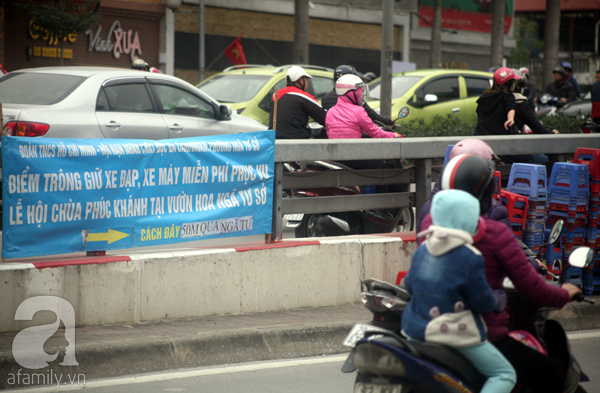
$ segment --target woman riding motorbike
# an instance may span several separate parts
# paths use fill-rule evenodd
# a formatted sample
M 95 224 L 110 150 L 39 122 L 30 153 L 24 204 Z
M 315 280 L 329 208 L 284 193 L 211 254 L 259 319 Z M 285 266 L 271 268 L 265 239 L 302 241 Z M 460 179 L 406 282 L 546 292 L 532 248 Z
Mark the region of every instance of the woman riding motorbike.
M 484 141 L 477 139 L 465 139 L 456 143 L 450 152 L 449 158 L 451 159 L 462 154 L 469 154 L 478 156 L 486 160 L 492 160 L 496 157 L 493 151 Z M 504 223 L 510 228 L 510 222 L 508 216 L 508 210 L 501 203 L 494 201 L 490 210 L 486 216 L 490 219 Z M 434 195 L 440 190 L 441 184 L 441 177 L 436 180 L 429 198 L 423 205 L 420 210 L 417 225 L 417 234 L 421 229 L 421 223 L 430 211 L 431 201 Z
M 468 192 L 480 200 L 480 218 L 477 233 L 473 236 L 474 246 L 483 254 L 487 281 L 494 290 L 503 288 L 504 279 L 508 276 L 522 297 L 534 304 L 548 307 L 561 308 L 577 294 L 582 292 L 572 284 L 564 284 L 560 287 L 551 286 L 532 268 L 510 229 L 505 225 L 484 217 L 492 205 L 494 163 L 477 156 L 467 155 L 459 155 L 448 162 L 442 174 L 441 181 L 441 189 L 459 189 Z M 508 336 L 509 330 L 509 311 L 486 313 L 484 319 L 488 328 L 488 339 L 509 361 L 517 372 L 517 384 L 528 386 L 533 392 L 562 392 L 563 385 L 568 367 L 568 354 L 549 352 L 547 356 Z M 424 230 L 432 224 L 429 214 L 423 221 L 422 225 Z
M 325 122 L 327 133 L 329 139 L 348 139 L 361 138 L 364 133 L 373 138 L 401 138 L 402 135 L 382 130 L 369 118 L 362 104 L 364 97 L 368 95 L 368 87 L 358 75 L 348 74 L 340 76 L 335 85 L 336 91 L 339 96 L 337 104 L 328 110 Z M 356 161 L 346 161 L 342 163 L 353 169 L 389 169 L 402 167 L 398 160 L 358 160 Z M 394 185 L 390 186 L 376 186 L 377 193 L 390 192 L 402 192 L 408 189 L 406 185 Z
M 398 134 L 382 130 L 369 118 L 364 108 L 361 104 L 368 93 L 368 86 L 357 75 L 349 74 L 340 76 L 335 85 L 338 96 L 337 104 L 328 110 L 325 123 L 329 139 L 340 139 L 361 138 L 364 132 L 373 138 L 393 138 L 402 137 Z

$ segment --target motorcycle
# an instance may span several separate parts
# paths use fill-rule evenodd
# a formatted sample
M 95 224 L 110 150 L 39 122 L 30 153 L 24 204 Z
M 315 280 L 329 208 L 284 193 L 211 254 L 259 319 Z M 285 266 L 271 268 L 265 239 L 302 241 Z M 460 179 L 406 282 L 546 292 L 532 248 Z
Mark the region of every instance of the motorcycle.
M 296 238 L 305 237 L 336 236 L 355 234 L 365 234 L 412 231 L 415 226 L 415 216 L 412 206 L 394 208 L 331 213 L 297 214 L 289 214 L 284 216 L 286 227 L 295 229 Z M 366 186 L 341 186 L 324 188 L 284 190 L 284 197 L 292 197 L 296 198 L 355 195 L 364 195 L 379 192 L 385 192 L 384 187 Z M 284 171 L 291 172 L 314 173 L 329 170 L 350 170 L 359 168 L 351 168 L 343 163 L 336 162 L 317 161 L 303 163 L 293 162 L 284 164 Z M 408 107 L 403 107 L 394 121 L 407 117 L 409 111 Z M 402 168 L 402 164 L 396 160 L 385 161 L 390 168 Z M 323 133 L 312 127 L 311 132 L 315 138 Z
M 440 393 L 457 391 L 467 393 L 480 391 L 486 380 L 469 361 L 452 348 L 434 343 L 407 340 L 399 331 L 402 314 L 412 297 L 403 287 L 374 279 L 368 279 L 363 282 L 365 290 L 360 296 L 361 301 L 373 314 L 373 319 L 369 324 L 358 323 L 353 327 L 343 343 L 352 349 L 342 368 L 342 372 L 349 373 L 358 370 L 354 389 L 354 393 L 420 393 L 433 392 Z M 579 384 L 588 380 L 575 359 L 570 352 L 567 338 L 563 328 L 557 321 L 548 319 L 551 310 L 528 303 L 513 289 L 507 288 L 508 306 L 517 310 L 510 334 L 515 338 L 527 337 L 530 344 L 540 351 L 549 350 L 555 353 L 565 353 L 570 364 L 564 388 L 565 393 L 582 393 L 586 391 Z M 593 263 L 594 251 L 587 247 L 580 247 L 572 252 L 569 258 L 569 264 L 574 267 L 584 268 Z M 573 300 L 594 302 L 580 294 Z M 522 387 L 517 386 L 514 391 L 520 391 Z
M 594 121 L 590 118 L 588 118 L 581 126 L 581 132 L 586 134 L 593 133 L 600 133 L 600 124 Z

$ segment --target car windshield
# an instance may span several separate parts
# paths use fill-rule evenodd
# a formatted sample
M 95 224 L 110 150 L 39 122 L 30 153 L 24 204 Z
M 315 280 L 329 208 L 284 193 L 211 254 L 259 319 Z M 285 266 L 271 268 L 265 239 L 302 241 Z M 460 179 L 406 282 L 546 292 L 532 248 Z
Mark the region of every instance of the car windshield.
M 272 78 L 272 76 L 254 75 L 227 75 L 226 74 L 216 76 L 201 84 L 198 88 L 222 103 L 237 103 L 249 101 L 253 99 L 264 85 Z
M 392 77 L 392 91 L 391 95 L 392 100 L 400 97 L 403 95 L 419 81 L 423 78 L 419 76 L 404 76 L 401 75 Z M 376 100 L 380 100 L 381 90 L 381 79 L 369 85 L 369 99 Z
M 0 79 L 0 103 L 9 103 L 39 105 L 51 105 L 59 102 L 64 99 L 83 82 L 86 78 L 81 76 L 57 74 L 41 73 L 17 73 L 9 74 Z

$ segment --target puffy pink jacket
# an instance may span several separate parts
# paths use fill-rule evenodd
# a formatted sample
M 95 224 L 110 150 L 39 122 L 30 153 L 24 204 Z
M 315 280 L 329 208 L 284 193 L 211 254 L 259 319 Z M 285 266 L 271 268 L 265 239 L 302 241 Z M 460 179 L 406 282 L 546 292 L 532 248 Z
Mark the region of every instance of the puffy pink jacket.
M 392 132 L 383 131 L 373 123 L 362 106 L 353 104 L 347 95 L 343 95 L 338 98 L 337 104 L 328 110 L 326 117 L 326 126 L 327 134 L 329 139 L 343 139 L 362 138 L 363 131 L 373 138 L 394 138 L 395 134 Z

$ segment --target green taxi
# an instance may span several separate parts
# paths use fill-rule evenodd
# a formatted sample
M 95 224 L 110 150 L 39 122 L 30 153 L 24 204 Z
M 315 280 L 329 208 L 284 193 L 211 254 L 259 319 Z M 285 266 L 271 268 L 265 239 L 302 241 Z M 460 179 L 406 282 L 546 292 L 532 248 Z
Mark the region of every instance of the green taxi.
M 410 109 L 410 119 L 423 118 L 428 119 L 435 115 L 444 116 L 448 114 L 453 114 L 457 116 L 463 121 L 469 123 L 474 123 L 477 119 L 476 109 L 477 105 L 476 101 L 483 92 L 491 86 L 493 74 L 487 72 L 453 69 L 429 69 L 396 73 L 392 75 L 392 114 L 398 113 L 400 109 L 407 105 Z M 369 105 L 377 110 L 380 105 L 381 79 L 377 78 L 369 84 Z
M 214 75 L 201 82 L 197 87 L 204 92 L 210 95 L 223 104 L 227 104 L 237 113 L 268 125 L 270 100 L 274 91 L 286 87 L 286 72 L 292 65 L 278 66 L 280 67 L 270 66 L 243 65 L 229 67 L 222 72 Z M 334 88 L 333 69 L 315 66 L 301 65 L 312 78 L 309 81 L 307 91 L 319 100 Z

